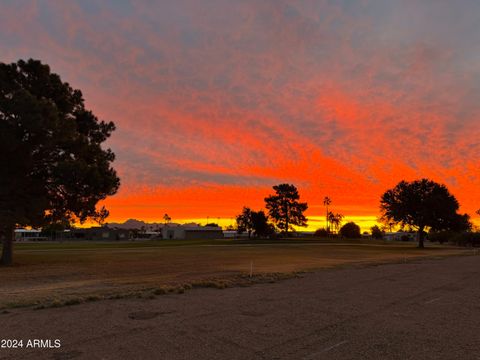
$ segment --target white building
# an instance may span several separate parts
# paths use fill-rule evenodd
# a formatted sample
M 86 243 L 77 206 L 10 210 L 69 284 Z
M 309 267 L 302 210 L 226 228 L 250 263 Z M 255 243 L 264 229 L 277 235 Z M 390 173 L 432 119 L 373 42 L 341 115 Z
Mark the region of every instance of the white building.
M 228 238 L 232 239 L 237 238 L 248 238 L 248 233 L 246 232 L 238 233 L 238 231 L 236 230 L 224 230 L 223 232 L 224 238 Z
M 15 235 L 14 237 L 15 241 L 33 241 L 48 240 L 48 237 L 42 236 L 41 237 L 41 232 L 40 230 L 32 229 L 17 229 L 14 231 Z
M 384 240 L 391 241 L 401 241 L 408 238 L 408 241 L 413 241 L 417 238 L 415 233 L 404 232 L 400 231 L 398 232 L 386 232 L 383 237 Z
M 208 226 L 190 225 L 165 225 L 161 230 L 163 239 L 219 239 L 224 237 L 224 235 L 221 227 Z

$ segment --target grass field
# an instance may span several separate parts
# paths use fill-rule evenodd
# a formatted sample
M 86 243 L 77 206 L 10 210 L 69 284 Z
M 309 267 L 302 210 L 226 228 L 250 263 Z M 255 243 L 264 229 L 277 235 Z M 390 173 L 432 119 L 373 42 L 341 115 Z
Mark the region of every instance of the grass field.
M 345 242 L 330 240 L 297 239 L 289 240 L 251 241 L 241 240 L 173 240 L 133 242 L 76 242 L 54 243 L 31 243 L 15 244 L 14 266 L 0 268 L 0 308 L 23 306 L 56 306 L 106 298 L 133 296 L 149 297 L 169 291 L 183 291 L 194 286 L 222 287 L 274 280 L 300 272 L 336 266 L 365 264 L 395 261 L 407 261 L 419 257 L 433 257 L 467 253 L 464 249 L 442 246 L 432 246 L 423 250 L 416 249 L 414 243 L 386 243 L 381 241 L 361 240 Z

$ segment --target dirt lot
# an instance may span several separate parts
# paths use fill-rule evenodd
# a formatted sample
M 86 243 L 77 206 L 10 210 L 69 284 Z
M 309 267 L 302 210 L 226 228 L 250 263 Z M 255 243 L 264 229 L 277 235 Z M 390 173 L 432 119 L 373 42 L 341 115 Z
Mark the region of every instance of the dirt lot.
M 307 274 L 300 278 L 245 288 L 215 289 L 195 289 L 182 294 L 160 296 L 155 299 L 131 299 L 109 300 L 67 307 L 40 310 L 14 309 L 0 315 L 0 339 L 37 339 L 60 339 L 61 347 L 56 349 L 0 349 L 0 358 L 7 359 L 460 359 L 479 359 L 480 335 L 480 281 L 480 256 L 457 256 L 436 260 L 422 260 L 386 265 L 329 269 Z
M 298 240 L 253 243 L 223 240 L 211 241 L 174 241 L 103 243 L 17 244 L 15 251 L 15 266 L 0 269 L 0 309 L 24 306 L 48 306 L 82 302 L 95 299 L 132 296 L 151 296 L 165 288 L 174 288 L 237 278 L 243 274 L 287 273 L 312 270 L 342 265 L 390 261 L 407 261 L 412 258 L 426 256 L 441 256 L 465 252 L 458 248 L 434 247 L 420 251 L 411 243 L 388 243 L 368 241 L 334 243 L 326 241 Z

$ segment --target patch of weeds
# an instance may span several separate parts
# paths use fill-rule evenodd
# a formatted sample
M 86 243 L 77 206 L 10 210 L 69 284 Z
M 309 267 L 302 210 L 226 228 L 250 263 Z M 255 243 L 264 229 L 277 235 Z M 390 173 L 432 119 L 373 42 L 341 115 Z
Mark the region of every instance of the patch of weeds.
M 38 303 L 36 302 L 30 302 L 26 301 L 28 302 L 13 302 L 7 303 L 1 308 L 4 309 L 14 309 L 19 308 L 32 307 L 36 305 Z
M 57 299 L 53 300 L 49 305 L 46 305 L 49 307 L 56 308 L 60 307 L 64 305 L 64 302 L 61 301 Z
M 82 299 L 78 298 L 73 298 L 64 301 L 63 304 L 65 306 L 77 305 L 82 303 Z
M 185 288 L 182 286 L 178 286 L 172 289 L 172 291 L 173 293 L 178 294 L 183 294 L 185 292 Z
M 153 290 L 153 294 L 156 295 L 163 295 L 168 294 L 169 290 L 167 287 L 161 286 L 163 287 L 159 287 Z
M 224 282 L 217 280 L 213 279 L 215 280 L 202 280 L 192 283 L 192 287 L 195 288 L 210 288 L 223 289 L 226 287 Z
M 230 277 L 205 279 L 183 284 L 171 285 L 165 285 L 153 288 L 146 288 L 111 294 L 102 296 L 95 295 L 91 295 L 84 298 L 73 298 L 65 300 L 51 299 L 45 302 L 41 303 L 26 304 L 22 303 L 12 303 L 5 306 L 9 308 L 33 306 L 35 310 L 75 305 L 83 303 L 109 299 L 109 300 L 133 298 L 144 299 L 155 299 L 157 295 L 178 294 L 182 294 L 191 289 L 200 288 L 207 288 L 222 289 L 234 287 L 248 287 L 257 284 L 274 283 L 278 281 L 299 277 L 304 277 L 301 275 L 308 272 L 303 270 L 303 272 L 281 273 L 259 273 L 251 275 L 246 273 L 240 274 Z
M 122 299 L 127 297 L 127 295 L 126 294 L 122 294 L 118 293 L 119 294 L 114 294 L 107 296 L 107 299 L 113 300 L 116 299 Z

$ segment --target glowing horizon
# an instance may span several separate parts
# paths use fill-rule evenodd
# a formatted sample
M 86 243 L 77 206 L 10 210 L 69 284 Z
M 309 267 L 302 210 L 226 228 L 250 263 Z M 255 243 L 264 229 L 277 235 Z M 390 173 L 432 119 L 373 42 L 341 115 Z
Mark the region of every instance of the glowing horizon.
M 235 217 L 228 218 L 214 217 L 207 217 L 205 218 L 172 219 L 172 222 L 182 224 L 194 223 L 202 225 L 206 225 L 208 223 L 216 223 L 224 229 L 231 225 L 236 226 Z M 344 218 L 343 224 L 352 221 L 360 226 L 362 232 L 366 231 L 370 232 L 370 228 L 374 225 L 379 225 L 375 216 L 349 216 Z M 295 226 L 294 228 L 298 231 L 306 231 L 308 232 L 315 231 L 321 228 L 325 228 L 325 217 L 309 217 L 308 222 L 306 227 L 301 227 Z M 145 223 L 165 223 L 162 219 L 147 221 Z M 106 222 L 115 223 L 117 221 L 110 221 L 110 219 Z M 134 219 L 138 221 L 142 219 Z M 120 222 L 128 220 L 126 219 Z

